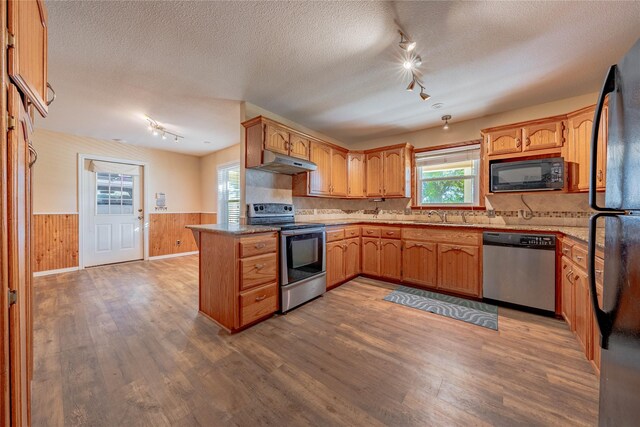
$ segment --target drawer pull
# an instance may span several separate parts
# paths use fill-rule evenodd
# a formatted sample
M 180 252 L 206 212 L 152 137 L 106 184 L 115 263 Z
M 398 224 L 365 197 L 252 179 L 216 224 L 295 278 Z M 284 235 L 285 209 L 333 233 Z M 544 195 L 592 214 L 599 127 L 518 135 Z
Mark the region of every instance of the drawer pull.
M 257 296 L 255 299 L 256 302 L 262 301 L 262 300 L 266 299 L 266 293 L 265 295 Z
M 569 253 L 569 250 L 566 248 L 562 250 L 563 254 L 565 254 L 565 255 Z
M 256 249 L 260 249 L 265 248 L 266 244 L 264 243 L 257 243 L 255 246 Z
M 392 235 L 396 233 L 392 231 L 391 231 L 386 232 L 387 235 Z
M 371 234 L 374 232 L 371 230 L 367 230 L 367 234 Z
M 263 264 L 256 264 L 255 266 L 256 270 L 260 270 L 264 268 L 266 266 Z
M 583 257 L 581 256 L 576 255 L 576 259 L 579 261 L 582 261 L 583 259 Z

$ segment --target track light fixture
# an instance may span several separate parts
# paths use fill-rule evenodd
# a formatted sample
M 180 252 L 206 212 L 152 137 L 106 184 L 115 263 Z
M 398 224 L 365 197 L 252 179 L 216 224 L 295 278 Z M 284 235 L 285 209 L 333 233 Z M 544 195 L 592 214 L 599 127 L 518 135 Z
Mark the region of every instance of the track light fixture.
M 415 86 L 417 82 L 417 79 L 415 74 L 412 74 L 412 79 L 410 83 L 407 87 L 406 90 L 409 91 L 413 91 Z
M 173 132 L 169 131 L 163 126 L 153 119 L 147 116 L 146 119 L 148 123 L 148 130 L 153 134 L 151 135 L 156 136 L 161 135 L 162 140 L 166 140 L 168 135 L 173 136 L 175 143 L 179 142 L 179 139 L 184 137 Z
M 416 45 L 416 42 L 411 40 L 403 32 L 399 30 L 400 36 L 401 34 L 401 39 L 399 43 L 400 48 L 408 52 L 410 52 L 415 49 Z
M 451 120 L 452 116 L 450 115 L 444 115 L 440 118 L 445 122 L 443 126 L 443 130 L 448 130 L 449 128 L 449 126 L 448 121 Z
M 420 87 L 421 87 L 420 97 L 425 101 L 429 99 L 430 99 L 431 96 L 425 92 L 425 87 L 421 85 Z

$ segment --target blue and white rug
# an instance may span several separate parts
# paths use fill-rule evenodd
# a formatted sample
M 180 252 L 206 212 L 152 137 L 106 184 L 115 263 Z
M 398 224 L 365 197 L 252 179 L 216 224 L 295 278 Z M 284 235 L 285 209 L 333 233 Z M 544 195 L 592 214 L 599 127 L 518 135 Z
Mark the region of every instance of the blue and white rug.
M 452 318 L 476 325 L 495 330 L 498 330 L 498 323 L 497 306 L 476 301 L 468 300 L 452 296 L 427 291 L 403 286 L 400 286 L 383 299 L 387 301 Z

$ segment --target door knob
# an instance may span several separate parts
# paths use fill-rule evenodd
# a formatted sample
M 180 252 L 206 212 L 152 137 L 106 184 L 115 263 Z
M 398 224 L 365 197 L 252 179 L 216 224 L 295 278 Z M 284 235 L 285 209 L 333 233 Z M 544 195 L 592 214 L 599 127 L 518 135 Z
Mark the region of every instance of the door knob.
M 143 218 L 145 217 L 141 216 L 136 217 L 139 219 L 137 220 L 143 220 Z

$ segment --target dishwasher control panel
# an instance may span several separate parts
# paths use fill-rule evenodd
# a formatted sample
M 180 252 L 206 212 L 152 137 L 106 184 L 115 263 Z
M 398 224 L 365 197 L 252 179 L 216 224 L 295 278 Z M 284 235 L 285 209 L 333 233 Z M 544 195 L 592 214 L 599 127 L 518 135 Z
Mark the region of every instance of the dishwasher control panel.
M 529 246 L 533 245 L 538 246 L 555 246 L 555 236 L 528 235 L 520 236 L 520 245 L 524 245 Z
M 556 246 L 556 236 L 551 234 L 528 234 L 505 232 L 483 232 L 483 244 L 496 246 L 519 247 L 537 249 L 541 249 L 554 250 Z

